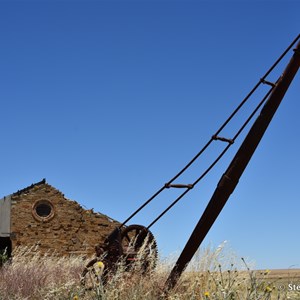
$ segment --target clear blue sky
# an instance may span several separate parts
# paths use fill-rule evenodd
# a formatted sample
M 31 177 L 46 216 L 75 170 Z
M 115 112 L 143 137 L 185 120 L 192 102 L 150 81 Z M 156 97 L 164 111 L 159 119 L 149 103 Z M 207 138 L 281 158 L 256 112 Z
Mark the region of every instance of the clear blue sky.
M 299 1 L 81 1 L 6 1 L 0 0 L 0 99 L 1 103 L 0 198 L 45 178 L 47 182 L 62 191 L 66 197 L 77 201 L 83 205 L 122 221 L 187 163 L 200 149 L 289 44 L 300 33 Z M 300 200 L 299 195 L 300 144 L 298 130 L 300 126 L 300 77 L 298 73 L 271 125 L 235 191 L 202 245 L 210 243 L 216 246 L 226 239 L 237 254 L 255 260 L 257 268 L 277 268 L 300 267 L 299 250 L 300 246 L 299 225 Z M 182 249 L 207 203 L 216 185 L 238 146 L 237 144 L 203 183 L 194 190 L 152 228 L 162 254 L 167 255 Z M 158 199 L 131 222 L 147 226 L 170 202 L 171 191 Z M 188 183 L 199 176 L 207 157 L 196 165 L 180 183 Z M 277 75 L 284 69 L 282 64 Z

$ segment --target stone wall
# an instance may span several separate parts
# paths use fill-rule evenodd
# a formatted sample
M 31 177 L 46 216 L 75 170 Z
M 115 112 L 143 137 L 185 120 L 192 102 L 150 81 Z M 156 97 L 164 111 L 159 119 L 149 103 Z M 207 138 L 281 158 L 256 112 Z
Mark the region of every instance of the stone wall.
M 94 246 L 105 238 L 119 223 L 110 219 L 106 216 L 92 211 L 83 209 L 77 202 L 66 199 L 62 193 L 44 181 L 43 181 L 12 195 L 11 216 L 11 232 L 12 248 L 19 246 L 37 247 L 37 250 L 43 253 L 49 251 L 64 255 L 71 254 L 90 254 L 94 253 Z

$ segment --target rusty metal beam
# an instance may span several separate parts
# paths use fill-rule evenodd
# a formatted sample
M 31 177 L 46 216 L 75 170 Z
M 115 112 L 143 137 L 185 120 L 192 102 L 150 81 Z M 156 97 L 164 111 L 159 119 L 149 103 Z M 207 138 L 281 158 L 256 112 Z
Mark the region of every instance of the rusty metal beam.
M 180 276 L 192 258 L 202 242 L 223 208 L 232 193 L 237 185 L 239 180 L 247 166 L 251 158 L 263 136 L 283 98 L 287 90 L 298 70 L 300 65 L 300 40 L 296 47 L 295 52 L 289 63 L 281 76 L 275 85 L 273 90 L 268 99 L 237 152 L 226 171 L 221 178 L 207 206 L 177 261 L 166 282 L 166 290 L 173 288 L 176 284 Z

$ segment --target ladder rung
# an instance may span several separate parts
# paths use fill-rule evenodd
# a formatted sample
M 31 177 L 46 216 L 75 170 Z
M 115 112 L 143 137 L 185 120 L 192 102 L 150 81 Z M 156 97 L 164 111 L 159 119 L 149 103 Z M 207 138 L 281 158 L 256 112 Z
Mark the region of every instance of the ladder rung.
M 273 87 L 277 86 L 273 83 L 264 79 L 261 79 L 261 81 L 264 85 L 265 84 L 269 85 Z
M 214 140 L 218 140 L 222 141 L 227 142 L 230 144 L 233 144 L 234 142 L 234 140 L 233 139 L 229 139 L 222 137 L 216 136 L 218 135 L 213 135 L 212 138 Z
M 191 189 L 193 188 L 193 184 L 165 184 L 165 187 L 168 188 L 186 188 Z

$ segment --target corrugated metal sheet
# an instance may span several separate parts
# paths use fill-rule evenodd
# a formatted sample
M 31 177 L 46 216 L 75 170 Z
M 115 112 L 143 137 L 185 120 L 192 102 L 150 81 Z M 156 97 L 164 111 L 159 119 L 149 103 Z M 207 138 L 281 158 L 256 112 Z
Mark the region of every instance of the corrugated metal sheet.
M 10 236 L 10 232 L 11 214 L 11 197 L 9 196 L 3 197 L 5 198 L 0 199 L 0 237 L 8 237 Z

